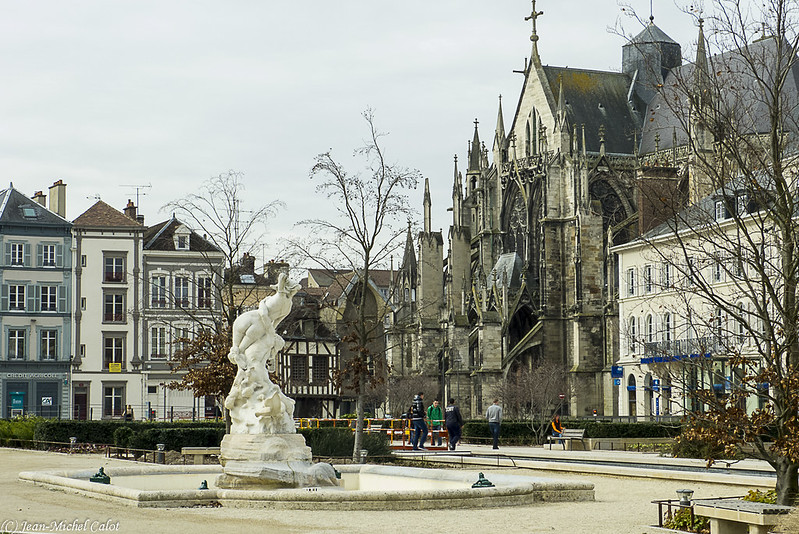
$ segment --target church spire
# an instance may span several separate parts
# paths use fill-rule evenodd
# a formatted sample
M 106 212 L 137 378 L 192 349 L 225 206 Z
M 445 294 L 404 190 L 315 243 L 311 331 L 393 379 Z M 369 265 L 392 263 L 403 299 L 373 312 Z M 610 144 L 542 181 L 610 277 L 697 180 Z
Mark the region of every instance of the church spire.
M 502 105 L 502 95 L 499 95 L 499 100 L 497 122 L 495 132 L 494 145 L 494 149 L 502 148 L 506 141 L 506 137 L 504 123 Z
M 532 32 L 530 38 L 532 42 L 532 55 L 531 59 L 539 59 L 537 44 L 539 37 L 537 34 L 536 23 L 539 16 L 543 15 L 543 11 L 536 11 L 536 0 L 532 0 L 532 11 L 529 16 L 525 17 L 525 21 L 532 21 Z
M 431 231 L 431 200 L 429 186 L 429 179 L 425 177 L 425 185 L 423 205 L 424 215 L 424 233 L 428 235 Z
M 563 131 L 566 127 L 566 113 L 565 100 L 563 86 L 562 75 L 558 75 L 559 88 L 559 92 L 557 110 L 556 114 L 558 127 Z
M 477 172 L 481 171 L 481 145 L 478 132 L 478 120 L 474 119 L 474 133 L 469 154 L 469 165 L 466 173 Z
M 401 270 L 403 270 L 409 278 L 407 279 L 413 282 L 416 278 L 416 270 L 417 266 L 410 220 L 409 220 L 407 229 L 406 242 Z
M 458 169 L 458 159 L 457 154 L 454 157 L 454 174 L 452 198 L 453 214 L 453 225 L 457 228 L 461 226 L 461 209 L 463 196 L 462 195 L 462 180 L 461 175 Z
M 697 49 L 695 65 L 695 89 L 697 93 L 698 106 L 706 105 L 708 96 L 708 64 L 705 39 L 703 29 L 704 20 L 699 17 L 699 31 L 697 43 Z

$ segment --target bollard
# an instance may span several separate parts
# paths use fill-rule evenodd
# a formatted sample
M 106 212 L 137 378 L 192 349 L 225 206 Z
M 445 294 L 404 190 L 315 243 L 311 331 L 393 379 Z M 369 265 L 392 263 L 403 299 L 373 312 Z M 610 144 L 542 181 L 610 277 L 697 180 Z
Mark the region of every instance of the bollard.
M 159 443 L 160 444 L 156 444 L 157 449 L 156 456 L 156 463 L 165 464 L 165 444 Z
M 77 438 L 75 437 L 71 437 L 69 438 L 70 442 L 70 452 L 71 452 L 76 448 Z

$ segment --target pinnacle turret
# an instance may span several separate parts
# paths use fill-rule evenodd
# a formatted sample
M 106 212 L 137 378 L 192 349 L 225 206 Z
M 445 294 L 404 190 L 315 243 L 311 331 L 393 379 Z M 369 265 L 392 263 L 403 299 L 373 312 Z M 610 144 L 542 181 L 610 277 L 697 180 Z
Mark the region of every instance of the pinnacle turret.
M 481 171 L 481 145 L 479 137 L 478 128 L 479 121 L 475 118 L 474 125 L 474 130 L 473 139 L 470 146 L 469 155 L 469 165 L 466 173 L 477 172 Z
M 429 179 L 425 177 L 425 186 L 423 203 L 424 219 L 424 233 L 428 235 L 431 231 L 431 199 L 429 187 Z

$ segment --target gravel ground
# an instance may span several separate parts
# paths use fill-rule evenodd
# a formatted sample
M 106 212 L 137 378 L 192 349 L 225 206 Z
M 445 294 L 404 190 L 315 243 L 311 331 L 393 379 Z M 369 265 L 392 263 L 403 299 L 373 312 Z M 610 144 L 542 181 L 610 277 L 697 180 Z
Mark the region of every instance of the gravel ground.
M 541 504 L 526 506 L 487 509 L 398 512 L 267 511 L 261 510 L 217 508 L 140 509 L 45 489 L 17 480 L 18 472 L 57 469 L 90 469 L 104 465 L 131 465 L 124 460 L 110 460 L 98 455 L 73 455 L 0 448 L 0 532 L 17 530 L 46 532 L 75 531 L 86 525 L 90 531 L 171 533 L 234 532 L 238 534 L 253 532 L 273 534 L 286 533 L 347 533 L 422 532 L 426 534 L 478 531 L 502 533 L 639 534 L 646 531 L 645 525 L 657 523 L 657 507 L 649 501 L 676 497 L 675 490 L 685 486 L 695 490 L 695 499 L 745 494 L 742 487 L 570 473 L 525 470 L 523 474 L 533 474 L 561 479 L 585 481 L 595 484 L 596 502 Z M 520 471 L 503 469 L 507 474 Z

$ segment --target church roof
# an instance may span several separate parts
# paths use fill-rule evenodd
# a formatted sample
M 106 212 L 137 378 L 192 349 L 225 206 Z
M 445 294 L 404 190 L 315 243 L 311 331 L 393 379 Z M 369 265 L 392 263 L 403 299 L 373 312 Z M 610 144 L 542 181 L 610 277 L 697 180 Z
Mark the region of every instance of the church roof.
M 562 84 L 568 125 L 580 127 L 585 124 L 586 151 L 599 153 L 600 143 L 599 129 L 602 125 L 605 129 L 605 144 L 606 152 L 628 154 L 634 153 L 635 132 L 639 127 L 639 119 L 635 117 L 628 104 L 628 95 L 631 79 L 627 74 L 619 73 L 549 66 L 543 66 L 553 96 L 559 98 L 560 85 Z
M 626 46 L 648 43 L 661 43 L 678 44 L 657 26 L 652 21 L 644 30 L 630 40 L 630 41 Z
M 769 129 L 768 106 L 763 97 L 762 89 L 751 72 L 751 66 L 744 66 L 739 52 L 735 50 L 712 56 L 707 60 L 707 66 L 714 80 L 712 85 L 716 88 L 730 88 L 720 93 L 726 95 L 726 102 L 712 104 L 734 117 L 736 128 L 740 133 L 752 132 L 763 133 Z M 680 106 L 685 100 L 686 93 L 694 88 L 696 64 L 690 63 L 671 70 L 664 81 L 664 90 L 656 95 L 649 104 L 645 117 L 641 139 L 640 153 L 645 154 L 655 152 L 656 146 L 661 150 L 672 148 L 676 136 L 676 146 L 687 145 L 688 105 Z M 749 57 L 758 58 L 759 77 L 764 80 L 774 79 L 770 63 L 761 58 L 777 58 L 777 42 L 773 37 L 749 43 L 747 51 Z M 799 65 L 792 66 L 793 76 L 789 77 L 783 90 L 788 101 L 796 102 L 799 97 Z M 790 51 L 790 46 L 785 42 L 785 50 Z

